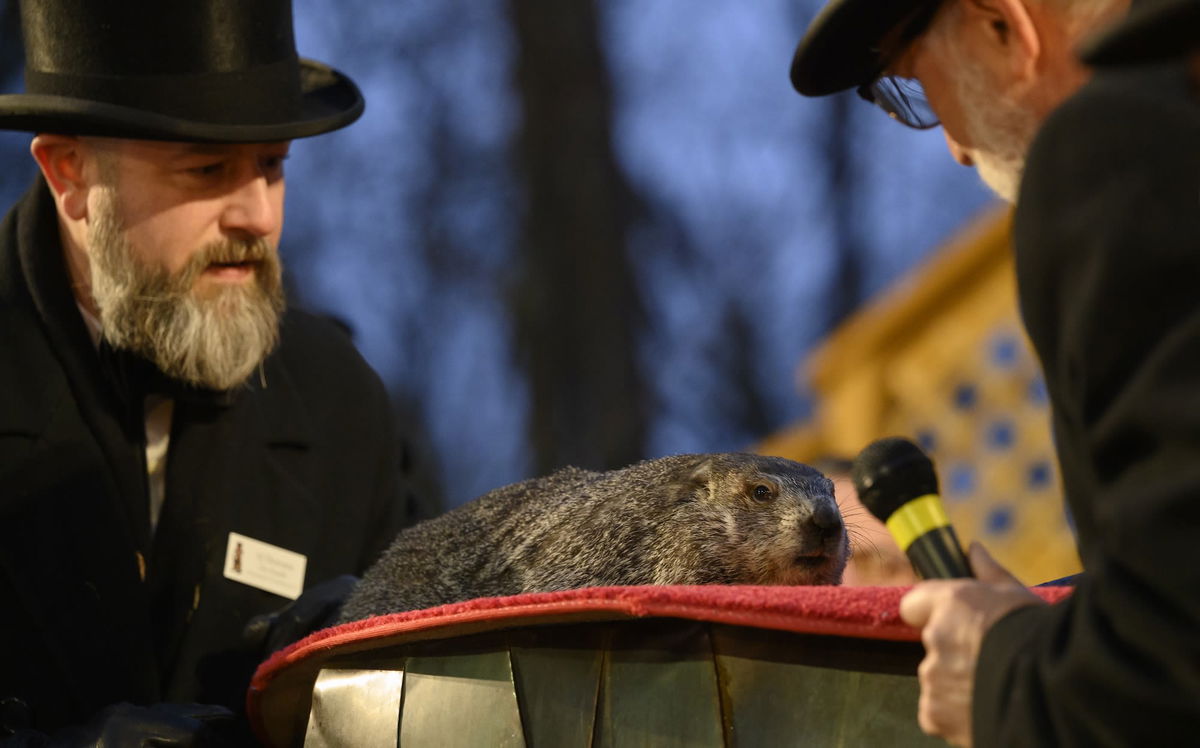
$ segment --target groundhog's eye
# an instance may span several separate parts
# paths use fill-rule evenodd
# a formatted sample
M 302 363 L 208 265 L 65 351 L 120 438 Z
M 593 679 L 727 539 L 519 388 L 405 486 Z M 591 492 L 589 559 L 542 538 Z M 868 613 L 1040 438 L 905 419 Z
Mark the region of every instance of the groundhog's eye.
M 753 492 L 753 496 L 756 500 L 763 501 L 770 500 L 773 496 L 773 492 L 769 486 L 761 484 L 754 486 Z

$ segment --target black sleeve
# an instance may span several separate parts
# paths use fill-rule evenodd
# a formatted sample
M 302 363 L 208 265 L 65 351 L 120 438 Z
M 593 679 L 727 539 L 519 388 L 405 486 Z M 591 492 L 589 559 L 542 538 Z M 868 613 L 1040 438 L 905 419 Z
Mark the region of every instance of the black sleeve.
M 1200 726 L 1200 408 L 1200 109 L 1180 70 L 1104 73 L 1052 115 L 1034 142 L 1022 187 L 1015 230 L 1023 314 L 1044 365 L 1055 411 L 1057 446 L 1087 574 L 1069 601 L 1047 608 L 1025 608 L 1002 619 L 984 637 L 972 703 L 975 746 L 1193 745 Z

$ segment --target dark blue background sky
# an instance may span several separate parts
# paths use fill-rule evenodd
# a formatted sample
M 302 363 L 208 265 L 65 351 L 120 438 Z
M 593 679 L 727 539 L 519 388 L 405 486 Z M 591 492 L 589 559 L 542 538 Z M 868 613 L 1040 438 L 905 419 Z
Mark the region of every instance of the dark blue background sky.
M 765 435 L 760 424 L 721 406 L 733 383 L 708 363 L 711 351 L 728 345 L 718 320 L 735 308 L 750 321 L 745 348 L 751 387 L 775 429 L 803 417 L 808 403 L 796 380 L 797 365 L 843 311 L 893 282 L 991 200 L 972 172 L 952 163 L 939 131 L 908 131 L 863 102 L 802 99 L 790 89 L 787 72 L 794 45 L 819 3 L 796 0 L 603 0 L 598 9 L 614 100 L 614 147 L 621 169 L 654 215 L 627 239 L 648 318 L 638 358 L 657 396 L 644 455 L 738 449 Z M 450 0 L 392 3 L 359 0 L 295 0 L 297 44 L 302 55 L 328 62 L 354 77 L 368 99 L 365 117 L 344 131 L 296 143 L 288 167 L 288 215 L 282 248 L 295 300 L 349 321 L 361 349 L 429 439 L 437 484 L 449 505 L 530 474 L 532 462 L 526 432 L 529 398 L 524 377 L 515 364 L 506 294 L 513 281 L 523 196 L 512 149 L 521 111 L 513 87 L 514 38 L 504 1 Z M 0 142 L 4 203 L 14 200 L 34 176 L 25 134 L 4 134 Z M 837 268 L 849 256 L 861 270 L 860 285 L 845 289 Z M 846 175 L 836 190 L 830 165 L 838 157 Z

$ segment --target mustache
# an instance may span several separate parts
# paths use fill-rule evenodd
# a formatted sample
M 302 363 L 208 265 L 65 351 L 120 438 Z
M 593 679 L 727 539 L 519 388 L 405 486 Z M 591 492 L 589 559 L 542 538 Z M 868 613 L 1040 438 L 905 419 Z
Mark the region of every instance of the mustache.
M 190 288 L 198 276 L 210 266 L 216 264 L 266 263 L 274 259 L 274 251 L 263 238 L 245 240 L 224 239 L 202 246 L 175 275 L 172 284 L 181 289 Z
M 227 239 L 208 244 L 201 248 L 191 260 L 191 263 L 203 265 L 216 264 L 224 264 L 265 261 L 273 252 L 264 239 L 258 239 L 241 241 L 237 240 Z

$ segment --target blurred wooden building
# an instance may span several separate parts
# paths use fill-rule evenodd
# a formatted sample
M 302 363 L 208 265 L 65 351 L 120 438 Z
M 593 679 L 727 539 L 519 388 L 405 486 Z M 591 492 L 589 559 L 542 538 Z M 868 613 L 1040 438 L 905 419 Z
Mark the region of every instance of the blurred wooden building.
M 833 458 L 852 458 L 867 443 L 882 436 L 904 435 L 919 443 L 934 459 L 947 509 L 964 543 L 978 538 L 1025 583 L 1034 584 L 1080 571 L 1080 566 L 1062 499 L 1051 437 L 1048 399 L 1040 368 L 1022 328 L 1018 315 L 1008 210 L 979 219 L 902 282 L 847 320 L 817 349 L 801 371 L 816 397 L 812 419 L 772 436 L 757 447 L 758 451 L 812 463 Z

